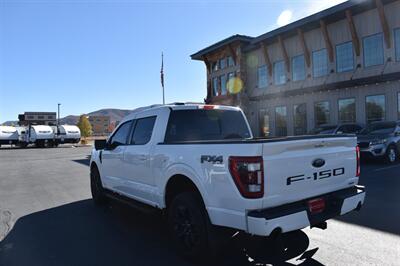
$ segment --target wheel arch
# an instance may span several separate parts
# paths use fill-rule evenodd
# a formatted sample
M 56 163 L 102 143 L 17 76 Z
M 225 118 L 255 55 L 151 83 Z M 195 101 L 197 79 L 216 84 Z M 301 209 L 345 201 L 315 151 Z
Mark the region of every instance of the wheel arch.
M 169 207 L 174 197 L 180 193 L 187 191 L 192 191 L 196 193 L 204 206 L 205 207 L 206 205 L 205 198 L 201 190 L 195 181 L 194 181 L 186 175 L 182 174 L 173 174 L 168 180 L 165 186 L 164 193 L 164 207 L 167 208 Z

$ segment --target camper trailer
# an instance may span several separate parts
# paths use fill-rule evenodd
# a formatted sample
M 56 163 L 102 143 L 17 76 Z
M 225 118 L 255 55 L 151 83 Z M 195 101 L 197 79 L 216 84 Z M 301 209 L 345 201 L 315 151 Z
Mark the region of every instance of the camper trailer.
M 11 126 L 0 126 L 0 148 L 2 144 L 3 145 L 15 145 L 17 144 L 19 140 L 19 136 L 18 132 L 16 128 Z
M 27 129 L 27 136 L 25 139 L 25 146 L 30 143 L 34 144 L 38 147 L 44 147 L 48 144 L 49 144 L 53 143 L 54 139 L 54 134 L 53 130 L 50 126 L 44 125 L 30 125 Z
M 76 126 L 72 125 L 59 125 L 57 131 L 57 127 L 55 130 L 56 134 L 55 141 L 55 145 L 67 143 L 77 143 L 80 141 L 81 135 L 80 129 Z

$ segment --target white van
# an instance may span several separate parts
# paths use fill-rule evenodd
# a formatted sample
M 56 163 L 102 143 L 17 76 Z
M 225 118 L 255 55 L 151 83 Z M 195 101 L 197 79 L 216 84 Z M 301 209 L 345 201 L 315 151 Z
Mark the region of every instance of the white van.
M 16 128 L 11 126 L 0 126 L 0 146 L 3 145 L 10 145 L 14 144 L 15 145 L 18 143 L 19 139 L 19 137 L 18 132 Z
M 45 125 L 31 125 L 28 129 L 28 138 L 27 136 L 28 143 L 33 143 L 37 146 L 40 147 L 44 147 L 48 143 L 53 143 L 55 137 L 53 129 L 49 126 Z
M 55 142 L 57 146 L 58 144 L 71 143 L 79 143 L 79 142 L 81 138 L 81 134 L 80 130 L 77 126 L 73 125 L 60 125 L 56 134 L 56 138 Z

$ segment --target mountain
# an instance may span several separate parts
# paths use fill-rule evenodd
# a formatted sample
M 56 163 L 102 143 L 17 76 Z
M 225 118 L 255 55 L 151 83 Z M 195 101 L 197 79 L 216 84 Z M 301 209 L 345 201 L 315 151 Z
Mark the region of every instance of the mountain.
M 98 115 L 105 116 L 110 116 L 110 121 L 113 122 L 120 121 L 126 116 L 132 112 L 133 110 L 113 109 L 109 108 L 111 109 L 102 109 L 88 113 L 88 114 L 85 115 L 92 116 L 100 116 Z M 77 124 L 79 119 L 79 115 L 70 115 L 60 119 L 60 124 L 66 124 L 73 125 Z
M 0 122 L 0 126 L 1 125 L 7 126 L 18 125 L 18 121 L 7 121 L 1 124 Z

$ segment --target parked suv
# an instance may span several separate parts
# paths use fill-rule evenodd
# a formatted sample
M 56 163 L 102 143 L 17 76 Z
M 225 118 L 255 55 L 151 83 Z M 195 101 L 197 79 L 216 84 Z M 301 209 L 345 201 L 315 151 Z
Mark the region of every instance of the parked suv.
M 388 163 L 395 163 L 399 159 L 400 149 L 400 121 L 396 122 L 375 122 L 371 124 L 364 130 L 358 135 L 358 143 L 362 156 L 367 157 L 378 158 L 382 158 Z
M 347 124 L 331 125 L 325 125 L 314 128 L 310 133 L 311 134 L 319 135 L 326 134 L 357 134 L 361 132 L 364 128 L 365 127 L 359 124 L 349 123 L 345 123 Z

